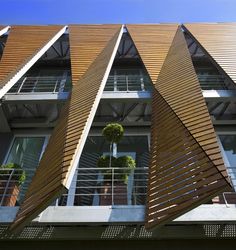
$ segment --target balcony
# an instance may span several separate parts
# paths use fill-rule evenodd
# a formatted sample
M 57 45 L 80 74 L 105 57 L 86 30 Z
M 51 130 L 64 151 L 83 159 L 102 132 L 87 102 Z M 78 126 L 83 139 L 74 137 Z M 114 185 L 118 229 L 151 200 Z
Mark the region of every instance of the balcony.
M 50 76 L 33 76 L 31 75 L 22 77 L 7 93 L 4 97 L 4 101 L 9 103 L 14 102 L 38 101 L 42 102 L 53 101 L 61 100 L 62 101 L 67 99 L 72 86 L 71 80 L 71 76 L 59 75 L 54 75 Z
M 152 89 L 152 85 L 147 75 L 133 74 L 129 74 L 129 72 L 126 73 L 128 74 L 109 75 L 104 91 L 121 92 L 128 92 L 147 91 L 151 91 Z
M 8 94 L 27 94 L 38 93 L 36 94 L 44 93 L 48 93 L 55 94 L 63 92 L 69 92 L 71 88 L 71 77 L 67 76 L 68 77 L 58 76 L 39 76 L 41 77 L 35 76 L 27 76 L 22 78 L 9 90 Z
M 20 169 L 19 169 L 0 168 L 0 206 L 14 206 L 19 205 L 18 199 L 20 196 L 20 188 L 22 176 L 25 176 L 25 171 Z
M 142 168 L 137 168 L 129 174 L 129 169 L 121 168 L 109 168 L 111 169 L 100 168 L 77 168 L 77 176 L 72 182 L 71 187 L 68 193 L 64 195 L 57 201 L 57 205 L 62 206 L 103 206 L 126 205 L 145 205 L 147 189 L 148 171 L 148 167 Z M 126 175 L 127 174 L 128 178 L 125 182 L 122 176 Z
M 198 74 L 198 77 L 202 90 L 235 90 L 235 88 L 233 85 L 226 81 L 225 77 L 221 75 L 204 75 Z

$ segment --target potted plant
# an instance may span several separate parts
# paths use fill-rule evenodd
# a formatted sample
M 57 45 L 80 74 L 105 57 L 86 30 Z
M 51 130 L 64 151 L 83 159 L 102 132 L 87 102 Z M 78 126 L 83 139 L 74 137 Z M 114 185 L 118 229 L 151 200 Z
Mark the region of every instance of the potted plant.
M 3 206 L 15 206 L 19 192 L 20 187 L 24 182 L 26 178 L 26 176 L 25 172 L 22 168 L 22 167 L 15 163 L 8 163 L 0 166 L 0 205 Z
M 105 155 L 101 156 L 98 160 L 97 165 L 100 168 L 103 175 L 103 182 L 101 192 L 100 201 L 100 205 L 109 205 L 113 204 L 118 205 L 122 205 L 127 204 L 127 189 L 128 177 L 135 167 L 135 163 L 134 159 L 130 156 L 126 155 L 125 156 L 121 156 L 117 158 L 117 146 L 118 142 L 122 139 L 124 132 L 122 125 L 115 123 L 110 123 L 103 129 L 102 133 L 106 140 L 110 142 L 110 148 L 109 155 Z M 112 201 L 112 193 L 115 194 Z

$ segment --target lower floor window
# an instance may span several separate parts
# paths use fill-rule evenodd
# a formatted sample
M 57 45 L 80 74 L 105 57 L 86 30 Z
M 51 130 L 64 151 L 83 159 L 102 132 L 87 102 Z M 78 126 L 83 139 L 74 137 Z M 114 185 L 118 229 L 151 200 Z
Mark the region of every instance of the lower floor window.
M 46 137 L 44 136 L 37 137 L 21 136 L 15 136 L 4 163 L 4 165 L 11 163 L 16 164 L 23 169 L 22 171 L 16 169 L 12 171 L 5 169 L 1 170 L 4 175 L 4 180 L 1 182 L 4 184 L 1 190 L 0 199 L 2 204 L 0 205 L 11 206 L 18 205 L 21 201 L 25 194 L 31 181 L 39 162 L 45 142 Z M 21 174 L 24 171 L 24 180 L 22 183 L 16 182 Z M 12 202 L 10 199 L 16 200 Z M 15 185 L 17 187 L 17 191 L 16 189 Z
M 236 134 L 226 134 L 222 135 L 219 135 L 220 141 L 222 145 L 223 150 L 224 160 L 228 170 L 228 172 L 230 176 L 235 190 L 236 188 Z

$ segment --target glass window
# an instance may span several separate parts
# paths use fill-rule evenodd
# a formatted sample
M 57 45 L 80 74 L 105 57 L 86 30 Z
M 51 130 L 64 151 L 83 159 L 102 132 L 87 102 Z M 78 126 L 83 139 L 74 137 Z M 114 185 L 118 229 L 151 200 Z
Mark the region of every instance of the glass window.
M 220 140 L 223 148 L 224 150 L 224 156 L 226 159 L 226 164 L 228 168 L 228 172 L 231 177 L 234 186 L 236 189 L 236 135 L 219 135 Z
M 149 155 L 148 136 L 124 136 L 117 146 L 117 157 L 125 155 L 129 155 L 135 159 L 136 163 L 136 167 L 133 172 L 129 173 L 128 180 L 126 184 L 119 182 L 120 174 L 118 167 L 105 177 L 104 172 L 97 167 L 97 161 L 101 155 L 107 155 L 109 151 L 110 145 L 104 138 L 103 136 L 88 136 L 87 140 L 80 159 L 77 176 L 73 183 L 75 192 L 74 197 L 68 197 L 64 195 L 59 202 L 60 205 L 68 205 L 87 206 L 112 205 L 112 203 L 115 205 L 144 205 L 146 197 Z M 73 199 L 72 203 L 68 202 L 71 198 Z
M 21 187 L 21 190 L 20 195 L 18 198 L 20 201 L 24 196 L 26 191 L 31 181 L 39 162 L 45 139 L 45 137 L 15 137 L 14 141 L 7 158 L 6 163 L 15 163 L 19 165 L 25 170 L 26 174 L 26 179 L 24 183 Z

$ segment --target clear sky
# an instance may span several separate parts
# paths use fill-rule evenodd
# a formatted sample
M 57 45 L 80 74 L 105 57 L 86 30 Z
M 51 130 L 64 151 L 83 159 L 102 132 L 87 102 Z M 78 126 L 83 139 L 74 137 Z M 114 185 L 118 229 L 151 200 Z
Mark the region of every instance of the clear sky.
M 176 22 L 184 23 L 185 22 L 231 22 L 236 21 L 236 0 L 150 0 L 0 0 L 0 24 L 58 24 L 81 23 L 143 23 Z

